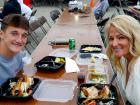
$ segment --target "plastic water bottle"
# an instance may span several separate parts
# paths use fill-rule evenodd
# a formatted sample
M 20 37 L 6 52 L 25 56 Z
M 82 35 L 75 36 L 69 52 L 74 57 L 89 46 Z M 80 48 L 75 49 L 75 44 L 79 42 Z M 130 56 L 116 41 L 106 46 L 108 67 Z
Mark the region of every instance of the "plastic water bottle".
M 30 76 L 34 76 L 37 71 L 36 66 L 35 68 L 32 62 L 32 59 L 30 55 L 26 55 L 26 56 L 22 58 L 23 64 L 23 70 L 25 75 Z

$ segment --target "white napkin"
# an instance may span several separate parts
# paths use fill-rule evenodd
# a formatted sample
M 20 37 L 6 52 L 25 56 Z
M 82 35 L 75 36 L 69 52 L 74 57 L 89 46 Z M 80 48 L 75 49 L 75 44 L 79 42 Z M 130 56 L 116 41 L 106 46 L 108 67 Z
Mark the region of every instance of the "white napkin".
M 66 60 L 65 69 L 67 74 L 68 73 L 75 72 L 79 72 L 80 71 L 78 66 L 77 65 L 75 61 L 69 58 L 65 58 Z

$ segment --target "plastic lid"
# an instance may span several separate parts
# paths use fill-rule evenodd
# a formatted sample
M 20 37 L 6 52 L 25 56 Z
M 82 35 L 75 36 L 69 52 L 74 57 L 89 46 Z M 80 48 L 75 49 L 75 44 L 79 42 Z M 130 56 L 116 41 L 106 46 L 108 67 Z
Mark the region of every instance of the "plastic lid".
M 108 66 L 100 63 L 89 63 L 88 66 L 88 71 L 93 71 L 93 69 L 95 73 L 106 74 L 108 74 Z
M 88 65 L 91 61 L 90 62 L 91 58 L 91 57 L 95 57 L 96 59 L 95 62 L 100 63 L 104 62 L 103 61 L 103 59 L 108 59 L 108 58 L 105 54 L 101 53 L 78 53 L 76 59 L 76 63 L 80 65 Z M 96 58 L 96 57 L 97 57 L 98 58 Z
M 79 53 L 78 55 L 77 53 L 76 62 L 78 65 L 88 65 L 90 57 L 86 56 L 88 57 L 81 57 L 81 54 L 83 53 Z M 84 53 L 84 55 L 85 55 L 85 54 Z
M 43 101 L 48 101 L 63 102 L 67 102 L 67 101 L 72 99 L 73 97 L 73 92 L 75 87 L 77 83 L 71 80 L 55 80 L 51 79 L 49 80 L 43 80 L 36 91 L 33 96 L 36 100 Z
M 98 74 L 90 72 L 86 75 L 86 83 L 94 83 L 107 84 L 109 83 L 108 75 L 106 74 Z

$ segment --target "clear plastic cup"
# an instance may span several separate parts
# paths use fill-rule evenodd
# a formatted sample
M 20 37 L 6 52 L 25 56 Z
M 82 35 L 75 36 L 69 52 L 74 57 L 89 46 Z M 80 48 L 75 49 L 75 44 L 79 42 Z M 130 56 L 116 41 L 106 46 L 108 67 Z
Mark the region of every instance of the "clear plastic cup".
M 24 73 L 23 71 L 23 73 L 28 76 L 34 76 L 36 74 L 37 70 L 35 66 L 31 63 L 32 64 L 25 64 L 23 68 Z
M 36 74 L 37 70 L 32 61 L 32 60 L 31 56 L 26 53 L 25 52 L 25 56 L 22 58 L 23 66 L 23 71 L 24 75 L 30 76 L 34 76 Z
M 77 72 L 78 82 L 79 86 L 80 84 L 85 82 L 85 77 L 87 72 L 86 68 L 81 68 L 79 72 Z
M 98 63 L 89 63 L 88 66 L 88 72 L 98 73 L 105 74 L 106 74 L 108 70 L 107 69 L 104 64 Z

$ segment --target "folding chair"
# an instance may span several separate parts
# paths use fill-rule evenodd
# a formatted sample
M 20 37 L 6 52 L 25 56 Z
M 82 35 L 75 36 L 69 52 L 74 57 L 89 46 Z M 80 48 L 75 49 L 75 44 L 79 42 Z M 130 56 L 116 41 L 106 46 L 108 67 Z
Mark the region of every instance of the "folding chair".
M 65 0 L 57 0 L 59 4 L 59 7 L 61 8 L 65 7 L 64 6 L 64 4 L 63 4 Z M 60 10 L 64 11 L 62 9 Z
M 115 17 L 116 14 L 115 13 L 111 15 L 113 16 L 110 17 L 111 20 L 114 16 Z
M 126 9 L 123 9 L 123 12 L 127 15 L 133 16 L 131 15 L 133 14 L 130 10 Z
M 39 40 L 38 42 L 37 38 L 35 38 L 33 34 L 35 34 L 37 37 L 37 33 L 36 35 L 35 30 L 39 28 L 40 27 L 40 23 L 38 21 L 34 20 L 35 21 L 30 22 L 29 26 L 30 30 L 29 28 L 30 34 L 32 38 L 38 46 Z
M 44 16 L 40 16 L 42 17 L 37 18 L 37 20 L 40 24 L 40 27 L 44 33 L 45 35 L 47 32 L 47 31 L 43 26 L 46 22 L 47 26 L 46 29 L 48 26 L 49 30 L 51 27 L 47 20 Z
M 116 6 L 115 7 L 116 9 L 118 14 L 121 15 L 120 9 Z
M 106 43 L 104 33 L 104 28 L 109 19 L 111 19 L 115 16 L 115 12 L 113 15 L 112 13 L 112 16 L 104 18 L 100 18 L 102 19 L 98 21 L 97 24 L 98 27 L 101 34 L 102 39 L 106 47 Z
M 136 15 L 136 14 L 132 12 L 133 13 L 129 16 L 131 16 L 140 22 L 140 17 Z
M 140 22 L 140 17 L 136 15 L 133 16 L 133 17 Z
M 123 9 L 124 13 L 127 15 L 131 16 L 136 19 L 139 20 L 139 16 L 138 16 L 133 12 L 127 9 Z
M 28 39 L 26 45 L 24 47 L 30 55 L 35 48 L 32 44 L 33 42 L 32 39 L 30 39 L 31 37 L 29 34 Z M 30 44 L 31 48 L 29 47 Z M 31 49 L 31 48 L 33 48 Z
M 64 8 L 62 6 L 61 9 L 62 13 L 64 10 Z
M 36 9 L 32 11 L 31 15 L 28 20 L 30 21 L 30 20 L 34 15 L 35 17 L 35 15 L 37 11 L 37 9 Z
M 59 10 L 53 10 L 50 12 L 50 16 L 53 21 L 54 23 L 58 17 L 59 18 L 60 13 Z
M 118 4 L 115 2 L 118 2 L 119 6 L 122 7 L 122 1 L 120 0 L 110 0 L 108 1 L 112 3 L 109 3 L 112 5 L 110 6 L 114 5 Z
M 49 3 L 52 7 L 55 3 L 55 0 L 48 0 Z
M 109 17 L 106 18 L 98 22 L 97 25 L 99 28 L 100 32 L 102 32 L 104 28 L 105 25 L 109 19 Z
M 40 2 L 40 0 L 31 0 L 31 4 L 35 6 L 37 6 L 41 5 Z

